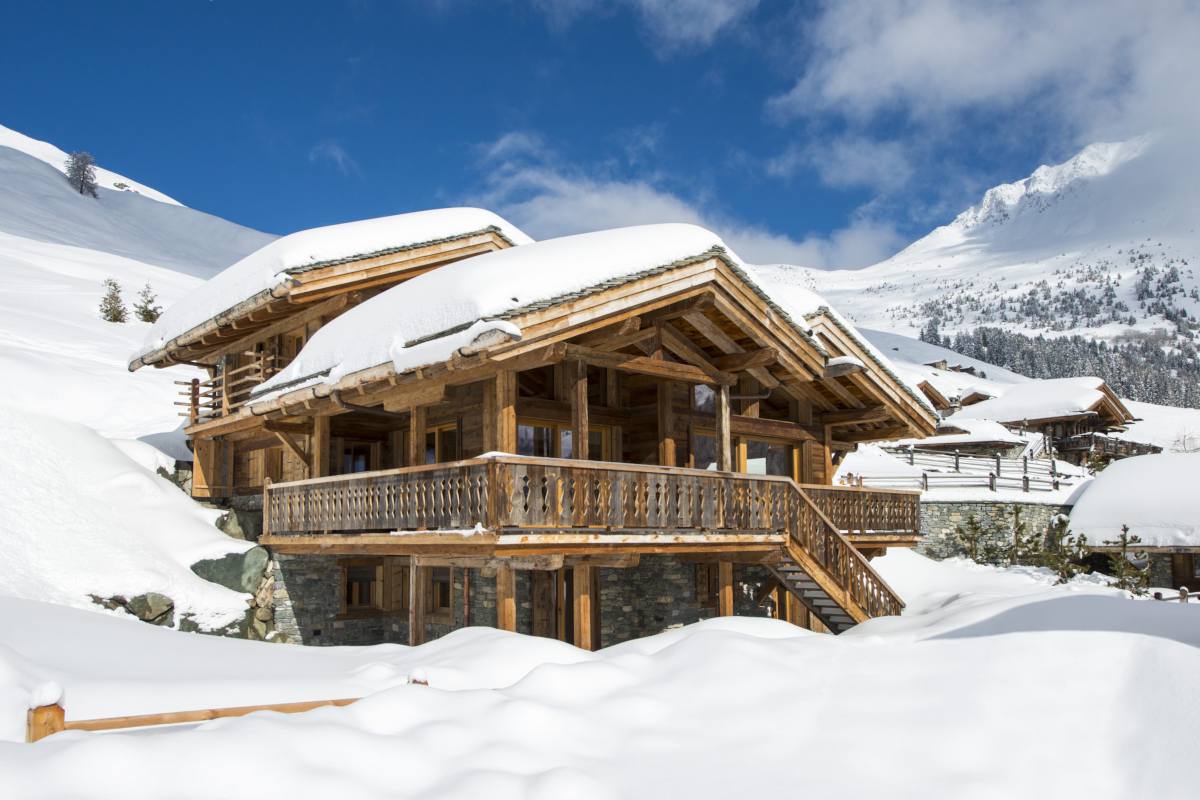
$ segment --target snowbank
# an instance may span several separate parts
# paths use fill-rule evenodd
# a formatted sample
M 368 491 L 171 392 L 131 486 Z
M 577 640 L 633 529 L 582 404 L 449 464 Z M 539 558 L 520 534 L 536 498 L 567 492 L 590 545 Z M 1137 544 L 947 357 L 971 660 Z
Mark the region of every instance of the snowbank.
M 1130 424 L 1126 430 L 1112 434 L 1115 438 L 1156 445 L 1169 453 L 1200 452 L 1200 409 L 1178 408 L 1128 400 L 1122 400 L 1137 420 Z
M 917 447 L 962 445 L 969 444 L 990 443 L 1025 444 L 1027 440 L 994 421 L 986 419 L 959 419 L 956 415 L 953 420 L 944 422 L 939 425 L 939 430 L 948 432 L 921 439 L 904 439 L 892 441 L 892 445 L 897 446 L 911 445 Z M 949 432 L 959 430 L 963 432 Z
M 593 653 L 514 634 L 470 628 L 418 648 L 395 646 L 318 650 L 189 636 L 92 617 L 75 621 L 0 602 L 0 637 L 10 644 L 0 714 L 21 718 L 32 688 L 51 679 L 63 685 L 68 716 L 110 712 L 125 701 L 144 709 L 186 698 L 189 706 L 311 696 L 342 696 L 383 688 L 358 704 L 295 715 L 260 714 L 193 727 L 120 734 L 61 733 L 35 745 L 0 745 L 0 794 L 13 797 L 228 797 L 269 793 L 298 798 L 351 793 L 364 796 L 466 798 L 730 797 L 778 794 L 781 786 L 812 798 L 939 796 L 962 798 L 1051 796 L 1105 798 L 1190 796 L 1193 780 L 1185 769 L 1197 743 L 1190 726 L 1200 685 L 1200 629 L 1195 606 L 1132 601 L 1091 581 L 1056 588 L 1043 570 L 999 570 L 956 561 L 937 563 L 900 551 L 875 562 L 910 603 L 904 617 L 873 620 L 838 638 L 814 634 L 772 620 L 733 618 L 713 620 Z M 399 685 L 417 669 L 427 670 L 430 687 Z M 869 770 L 862 767 L 864 737 L 872 744 Z M 67 635 L 45 635 L 52 625 Z
M 152 471 L 163 462 L 150 446 L 132 441 L 116 445 L 82 426 L 0 406 L 0 570 L 0 595 L 41 600 L 98 612 L 88 595 L 130 597 L 153 591 L 174 599 L 176 620 L 189 613 L 204 627 L 221 627 L 245 613 L 247 597 L 197 577 L 188 567 L 197 561 L 247 549 L 252 545 L 226 537 L 213 525 L 217 512 L 202 509 L 175 486 Z
M 301 231 L 277 239 L 230 266 L 180 302 L 169 307 L 148 334 L 135 358 L 163 347 L 167 342 L 263 291 L 267 291 L 285 282 L 289 274 L 328 263 L 460 236 L 494 227 L 516 245 L 526 244 L 532 240 L 513 225 L 492 212 L 474 208 L 448 208 L 429 210 L 327 226 Z
M 1143 545 L 1159 547 L 1200 547 L 1200 453 L 1143 455 L 1115 461 L 1098 474 L 1078 500 L 1070 515 L 1072 531 L 1086 534 L 1092 545 L 1119 537 L 1122 525 L 1128 525 L 1131 533 L 1141 537 Z

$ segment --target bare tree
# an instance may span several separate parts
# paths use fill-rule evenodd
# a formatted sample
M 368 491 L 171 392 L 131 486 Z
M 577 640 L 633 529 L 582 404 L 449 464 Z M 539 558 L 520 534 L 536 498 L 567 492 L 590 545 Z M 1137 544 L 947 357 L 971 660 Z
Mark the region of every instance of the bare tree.
M 67 180 L 79 193 L 97 197 L 97 183 L 93 157 L 85 151 L 71 153 L 67 158 L 66 167 Z

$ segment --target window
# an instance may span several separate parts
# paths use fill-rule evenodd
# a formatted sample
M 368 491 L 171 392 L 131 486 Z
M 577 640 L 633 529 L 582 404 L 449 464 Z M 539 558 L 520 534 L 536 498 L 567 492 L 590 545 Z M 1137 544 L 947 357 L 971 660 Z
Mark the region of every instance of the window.
M 745 449 L 745 463 L 743 471 L 749 474 L 772 475 L 791 477 L 793 473 L 793 466 L 792 447 L 786 444 L 752 439 L 747 439 L 743 442 Z
M 368 471 L 371 467 L 371 444 L 363 442 L 348 442 L 343 446 L 342 457 L 342 474 L 348 474 Z
M 693 464 L 695 468 L 715 471 L 718 467 L 716 441 L 714 436 L 707 434 L 695 434 L 692 440 L 692 448 Z
M 576 457 L 572 429 L 569 425 L 561 423 L 526 420 L 518 422 L 517 436 L 518 454 L 528 456 L 570 458 Z M 609 427 L 604 426 L 589 426 L 588 435 L 589 460 L 608 460 Z
M 381 564 L 346 564 L 343 569 L 343 609 L 347 612 L 357 612 L 383 609 L 383 568 Z
M 389 557 L 385 558 L 354 558 L 341 560 L 341 584 L 340 588 L 341 612 L 343 616 L 357 616 L 389 613 L 398 614 L 408 610 L 409 566 L 406 559 Z
M 695 589 L 697 602 L 703 607 L 717 607 L 719 594 L 719 572 L 716 564 L 696 564 L 695 569 Z
M 458 421 L 437 426 L 427 430 L 426 436 L 425 459 L 426 464 L 446 463 L 459 460 L 461 455 L 459 428 Z
M 692 398 L 693 410 L 698 413 L 715 414 L 715 392 L 713 388 L 706 385 L 701 384 L 694 386 Z
M 452 585 L 452 570 L 448 567 L 429 567 L 428 592 L 426 600 L 428 617 L 430 621 L 442 624 L 452 624 L 453 620 Z

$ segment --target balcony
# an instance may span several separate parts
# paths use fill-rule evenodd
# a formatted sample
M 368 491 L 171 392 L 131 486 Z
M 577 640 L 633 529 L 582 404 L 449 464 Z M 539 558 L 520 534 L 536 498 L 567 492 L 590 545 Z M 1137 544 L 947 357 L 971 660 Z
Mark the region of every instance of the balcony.
M 252 389 L 267 380 L 284 366 L 281 357 L 275 354 L 251 352 L 242 355 L 248 361 L 241 366 L 223 372 L 219 371 L 207 380 L 175 381 L 176 385 L 183 387 L 178 393 L 183 399 L 174 404 L 185 408 L 178 414 L 188 419 L 188 425 L 195 425 L 234 413 L 248 401 Z
M 353 540 L 365 548 L 441 548 L 447 552 L 487 551 L 518 555 L 522 552 L 582 552 L 585 548 L 607 547 L 649 552 L 757 549 L 803 564 L 804 569 L 858 619 L 899 612 L 902 603 L 851 542 L 849 536 L 917 535 L 919 494 L 905 491 L 798 485 L 789 478 L 615 463 L 496 455 L 452 463 L 346 475 L 267 485 L 264 490 L 264 543 L 286 551 L 300 544 L 316 552 L 335 552 Z

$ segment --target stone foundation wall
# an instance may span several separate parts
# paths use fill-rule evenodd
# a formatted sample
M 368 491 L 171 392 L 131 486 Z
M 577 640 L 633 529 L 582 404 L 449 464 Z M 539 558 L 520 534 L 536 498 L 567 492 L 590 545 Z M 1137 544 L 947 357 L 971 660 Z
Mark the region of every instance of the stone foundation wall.
M 707 604 L 697 595 L 696 566 L 672 556 L 658 555 L 643 555 L 637 567 L 599 570 L 600 602 L 600 646 L 605 647 L 717 616 L 716 603 Z M 742 616 L 770 616 L 772 612 L 769 603 L 760 608 L 753 602 L 758 590 L 771 577 L 764 567 L 734 564 L 735 614 Z
M 1150 572 L 1148 584 L 1152 587 L 1166 587 L 1178 589 L 1173 584 L 1174 578 L 1172 566 L 1172 557 L 1170 553 L 1149 553 L 1149 560 Z
M 974 516 L 984 529 L 1000 528 L 989 537 L 998 543 L 1011 541 L 1011 525 L 1014 507 L 1020 507 L 1022 518 L 1029 531 L 1048 532 L 1053 519 L 1060 514 L 1069 514 L 1071 506 L 1022 502 L 931 502 L 921 501 L 920 506 L 921 539 L 916 550 L 922 554 L 939 559 L 966 555 L 956 536 L 956 526 L 966 530 L 968 517 Z
M 376 612 L 350 615 L 341 615 L 341 567 L 336 556 L 276 555 L 273 561 L 274 581 L 273 601 L 276 636 L 290 642 L 311 645 L 362 645 L 389 642 L 408 643 L 408 614 Z M 696 566 L 672 556 L 644 555 L 636 568 L 598 570 L 601 646 L 607 646 L 716 616 L 717 605 L 704 602 L 696 593 Z M 454 569 L 452 587 L 454 616 L 452 624 L 429 621 L 426 626 L 427 642 L 466 625 L 494 626 L 496 622 L 495 578 L 478 569 Z M 735 613 L 742 616 L 771 616 L 773 610 L 769 601 L 760 607 L 753 600 L 770 575 L 762 566 L 734 565 Z M 517 631 L 531 634 L 533 613 L 531 573 L 518 570 L 516 576 Z M 464 617 L 463 590 L 469 572 L 469 619 Z

